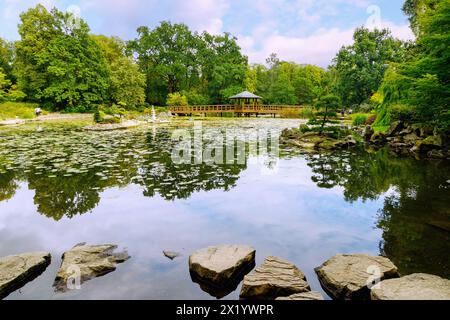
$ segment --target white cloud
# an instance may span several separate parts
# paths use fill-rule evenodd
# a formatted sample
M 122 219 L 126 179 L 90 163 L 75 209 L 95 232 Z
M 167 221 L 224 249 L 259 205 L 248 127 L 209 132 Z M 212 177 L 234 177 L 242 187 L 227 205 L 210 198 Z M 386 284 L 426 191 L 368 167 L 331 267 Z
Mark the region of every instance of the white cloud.
M 195 30 L 201 32 L 205 30 L 213 34 L 217 34 L 222 32 L 223 23 L 222 19 L 229 7 L 229 2 L 226 0 L 193 0 L 189 1 L 183 0 L 179 0 L 174 2 L 172 10 L 176 21 L 185 23 Z
M 320 30 L 311 36 L 303 37 L 289 37 L 281 35 L 274 35 L 267 37 L 264 41 L 260 50 L 247 52 L 250 62 L 263 63 L 268 56 L 273 52 L 277 53 L 279 58 L 283 60 L 292 61 L 299 63 L 306 63 L 313 64 L 325 67 L 329 64 L 334 56 L 341 46 L 350 44 L 352 41 L 353 30 L 340 30 L 336 28 L 325 30 Z
M 325 68 L 330 64 L 333 58 L 342 46 L 349 45 L 353 42 L 353 36 L 354 28 L 342 30 L 337 28 L 322 29 L 309 36 L 299 37 L 280 35 L 275 31 L 263 39 L 259 50 L 255 50 L 253 44 L 256 43 L 252 37 L 244 37 L 239 40 L 239 44 L 243 50 L 244 53 L 248 55 L 250 63 L 264 63 L 266 58 L 272 53 L 276 53 L 281 60 L 291 61 L 299 63 L 303 63 L 314 64 Z M 414 36 L 408 25 L 398 25 L 388 21 L 382 22 L 382 27 L 388 27 L 392 32 L 393 36 L 402 40 L 413 40 Z

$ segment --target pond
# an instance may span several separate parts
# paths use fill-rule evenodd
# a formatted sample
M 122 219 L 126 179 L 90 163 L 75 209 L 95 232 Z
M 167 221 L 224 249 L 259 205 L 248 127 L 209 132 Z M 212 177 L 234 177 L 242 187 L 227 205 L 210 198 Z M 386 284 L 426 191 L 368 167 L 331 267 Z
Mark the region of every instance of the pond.
M 88 132 L 75 125 L 42 123 L 0 130 L 0 256 L 36 251 L 49 251 L 52 255 L 52 263 L 41 276 L 10 295 L 6 299 L 216 299 L 190 280 L 188 258 L 193 251 L 207 246 L 226 243 L 252 245 L 256 250 L 256 264 L 261 263 L 267 255 L 275 255 L 296 264 L 305 274 L 313 290 L 323 292 L 313 269 L 337 253 L 364 253 L 387 256 L 397 265 L 402 275 L 422 271 L 450 279 L 450 164 L 445 161 L 427 161 L 396 157 L 387 150 L 369 151 L 359 148 L 338 151 L 331 153 L 309 154 L 274 146 L 277 132 L 283 128 L 299 126 L 300 120 L 266 119 L 241 119 L 217 121 L 182 121 L 171 124 L 156 124 L 124 131 Z M 116 271 L 84 283 L 80 289 L 58 294 L 52 286 L 63 252 L 81 242 L 92 244 L 115 244 L 127 250 L 132 258 L 118 266 Z M 234 133 L 237 141 L 244 141 L 244 160 L 227 163 L 180 163 L 174 160 L 173 151 L 179 141 L 175 136 L 197 132 L 209 143 L 229 131 Z M 254 132 L 270 132 L 266 152 L 250 147 Z M 162 250 L 179 252 L 181 256 L 171 260 L 163 255 Z M 240 287 L 222 299 L 238 299 Z

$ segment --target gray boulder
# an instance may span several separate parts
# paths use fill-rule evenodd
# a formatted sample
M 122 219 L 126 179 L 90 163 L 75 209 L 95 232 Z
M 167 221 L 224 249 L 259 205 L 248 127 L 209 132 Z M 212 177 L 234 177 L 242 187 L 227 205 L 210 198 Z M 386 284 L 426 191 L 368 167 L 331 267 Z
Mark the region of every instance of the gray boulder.
M 420 273 L 416 273 L 396 279 L 391 279 L 382 281 L 375 287 L 371 289 L 371 296 L 372 300 L 450 300 L 450 280 L 445 279 L 435 275 Z
M 26 253 L 18 255 L 13 255 L 0 258 L 0 299 L 2 299 L 14 291 L 20 288 L 40 275 L 47 267 L 51 261 L 51 257 L 50 253 L 42 252 L 34 252 L 32 253 Z
M 117 265 L 129 259 L 130 257 L 126 251 L 120 252 L 114 252 L 117 247 L 118 246 L 109 244 L 103 245 L 87 245 L 82 243 L 65 252 L 62 257 L 62 262 L 54 282 L 55 291 L 64 292 L 70 290 L 67 282 L 79 276 L 79 284 L 96 277 L 102 276 L 115 270 Z
M 228 286 L 237 277 L 242 276 L 253 268 L 255 264 L 255 249 L 249 246 L 241 245 L 220 245 L 204 248 L 199 250 L 190 255 L 189 260 L 189 270 L 194 281 L 207 283 L 220 288 Z
M 289 262 L 273 256 L 268 256 L 264 262 L 253 271 L 244 277 L 243 285 L 241 289 L 240 296 L 242 298 L 253 299 L 274 299 L 278 297 L 284 297 L 299 293 L 310 291 L 310 287 L 306 280 L 305 276 L 296 266 Z
M 365 254 L 339 254 L 334 256 L 315 269 L 321 284 L 324 289 L 332 298 L 349 300 L 351 299 L 366 300 L 370 299 L 370 290 L 368 286 L 372 285 L 372 280 L 377 271 L 379 281 L 380 280 L 397 277 L 399 276 L 396 266 L 387 258 L 379 256 L 372 256 Z

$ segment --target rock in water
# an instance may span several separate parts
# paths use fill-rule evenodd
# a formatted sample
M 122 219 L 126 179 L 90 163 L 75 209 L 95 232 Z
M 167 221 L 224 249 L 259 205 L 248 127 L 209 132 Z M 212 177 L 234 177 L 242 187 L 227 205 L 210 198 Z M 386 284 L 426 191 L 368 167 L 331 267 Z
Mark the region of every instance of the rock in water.
M 284 297 L 299 293 L 310 291 L 310 288 L 305 276 L 296 266 L 289 262 L 273 256 L 268 256 L 264 262 L 253 271 L 244 277 L 244 282 L 240 294 L 240 298 L 259 299 L 274 299 L 278 297 Z
M 274 300 L 324 300 L 324 299 L 321 293 L 315 291 L 311 291 L 309 292 L 299 293 L 291 295 L 287 297 L 279 297 Z
M 74 247 L 63 254 L 61 266 L 55 279 L 54 286 L 56 291 L 64 292 L 70 289 L 67 284 L 77 276 L 79 276 L 80 284 L 90 279 L 104 275 L 115 270 L 118 263 L 122 263 L 130 258 L 126 251 L 115 253 L 113 252 L 118 246 L 109 244 L 103 245 L 88 245 L 82 244 Z
M 179 254 L 181 253 L 170 251 L 163 251 L 163 255 L 171 260 L 173 260 L 181 255 Z
M 24 254 L 8 256 L 0 258 L 0 299 L 2 299 L 12 292 L 20 288 L 30 281 L 34 279 L 44 271 L 51 262 L 51 257 L 50 253 L 42 252 L 37 252 L 33 253 L 24 253 Z
M 220 245 L 204 248 L 199 250 L 190 255 L 189 260 L 189 267 L 191 275 L 194 281 L 198 282 L 198 281 L 206 283 L 219 288 L 223 288 L 226 287 L 236 279 L 242 276 L 253 268 L 255 264 L 255 249 L 249 246 L 237 245 Z
M 450 280 L 444 279 L 439 276 L 421 273 L 416 273 L 396 279 L 392 279 L 381 281 L 378 286 L 371 289 L 371 296 L 372 300 L 450 300 Z
M 381 280 L 390 278 L 394 278 L 399 276 L 396 266 L 387 258 L 379 256 L 372 256 L 365 254 L 338 254 L 329 259 L 319 267 L 315 268 L 321 284 L 324 290 L 334 299 L 351 299 L 366 300 L 370 299 L 370 291 L 367 284 L 371 285 L 373 280 L 377 279 Z

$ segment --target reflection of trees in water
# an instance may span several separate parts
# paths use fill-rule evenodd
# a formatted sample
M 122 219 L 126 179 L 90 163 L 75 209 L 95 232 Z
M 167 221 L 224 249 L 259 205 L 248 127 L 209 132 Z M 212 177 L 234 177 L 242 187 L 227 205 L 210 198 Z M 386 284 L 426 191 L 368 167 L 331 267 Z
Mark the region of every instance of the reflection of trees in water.
M 6 171 L 8 172 L 0 173 L 0 202 L 2 201 L 11 199 L 15 194 L 15 193 L 19 186 L 15 178 L 15 173 L 12 171 Z
M 108 188 L 125 186 L 131 183 L 135 183 L 143 187 L 145 196 L 154 197 L 157 193 L 166 200 L 185 199 L 197 191 L 219 189 L 228 190 L 235 186 L 241 171 L 245 169 L 246 165 L 233 164 L 229 165 L 184 164 L 178 165 L 173 162 L 171 157 L 172 143 L 169 130 L 160 130 L 154 134 L 139 132 L 135 133 L 124 142 L 118 143 L 112 148 L 102 149 L 101 141 L 89 140 L 83 142 L 91 152 L 97 152 L 97 155 L 87 157 L 90 162 L 99 161 L 101 165 L 87 165 L 85 160 L 80 161 L 74 166 L 71 174 L 61 170 L 53 172 L 58 159 L 64 158 L 66 162 L 72 163 L 80 149 L 80 145 L 72 147 L 66 143 L 63 151 L 59 149 L 55 150 L 46 155 L 42 155 L 42 148 L 36 147 L 36 152 L 26 146 L 27 157 L 34 160 L 38 159 L 36 166 L 30 165 L 18 167 L 0 174 L 0 201 L 12 198 L 19 186 L 17 181 L 28 181 L 28 187 L 35 191 L 34 202 L 37 206 L 38 212 L 59 221 L 63 216 L 70 217 L 88 212 L 97 206 L 100 200 L 100 193 Z M 0 159 L 0 170 L 3 163 Z
M 377 227 L 383 229 L 383 239 L 379 249 L 396 263 L 402 273 L 427 272 L 444 276 L 450 278 L 450 207 L 449 203 L 450 195 L 450 186 L 446 185 L 446 180 L 450 179 L 450 163 L 443 161 L 419 161 L 408 158 L 398 158 L 389 154 L 385 149 L 375 153 L 366 152 L 359 150 L 338 152 L 331 154 L 308 155 L 307 159 L 313 173 L 312 179 L 319 187 L 328 188 L 339 186 L 344 189 L 344 196 L 347 201 L 366 200 L 374 200 L 387 191 L 392 190 L 384 199 L 384 205 L 379 211 Z

